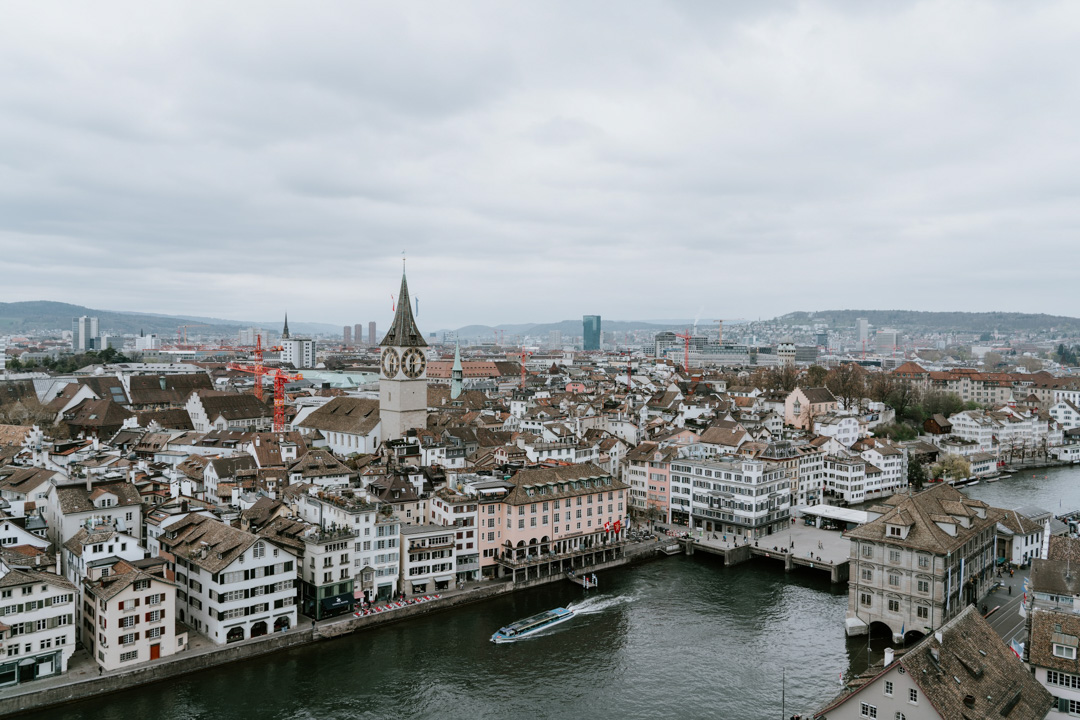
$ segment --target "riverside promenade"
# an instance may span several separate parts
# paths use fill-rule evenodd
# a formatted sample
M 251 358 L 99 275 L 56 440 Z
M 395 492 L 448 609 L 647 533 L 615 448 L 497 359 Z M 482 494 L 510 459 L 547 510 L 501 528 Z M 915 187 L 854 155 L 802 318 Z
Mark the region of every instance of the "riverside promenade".
M 786 530 L 753 541 L 723 533 L 694 530 L 689 537 L 678 540 L 688 556 L 700 551 L 722 557 L 726 565 L 732 566 L 755 559 L 783 563 L 785 570 L 790 571 L 799 568 L 828 572 L 833 583 L 842 583 L 848 581 L 849 569 L 850 541 L 839 531 L 821 529 L 795 522 Z M 658 525 L 662 532 L 670 530 L 678 535 L 691 532 L 686 526 Z

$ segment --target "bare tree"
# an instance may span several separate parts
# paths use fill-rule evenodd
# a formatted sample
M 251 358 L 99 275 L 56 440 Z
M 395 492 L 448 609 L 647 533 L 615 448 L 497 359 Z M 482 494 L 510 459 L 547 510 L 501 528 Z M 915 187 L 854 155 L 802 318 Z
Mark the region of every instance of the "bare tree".
M 890 394 L 891 394 L 899 383 L 890 373 L 882 372 L 870 373 L 867 383 L 867 394 L 874 402 L 886 403 Z
M 897 382 L 887 397 L 886 402 L 896 411 L 896 420 L 900 421 L 903 417 L 908 409 L 918 405 L 921 399 L 921 394 L 917 386 L 909 382 Z
M 838 366 L 829 371 L 825 380 L 825 385 L 843 405 L 845 409 L 849 411 L 856 406 L 858 402 L 865 394 L 865 371 L 853 363 L 847 363 Z

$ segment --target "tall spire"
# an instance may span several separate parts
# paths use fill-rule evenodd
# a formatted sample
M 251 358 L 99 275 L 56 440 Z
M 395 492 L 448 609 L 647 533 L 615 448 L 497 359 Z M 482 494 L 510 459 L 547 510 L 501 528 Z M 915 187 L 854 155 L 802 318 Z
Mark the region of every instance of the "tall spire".
M 403 272 L 394 318 L 388 331 L 379 346 L 408 347 L 426 347 L 427 343 L 416 326 L 411 305 L 406 278 Z
M 281 335 L 282 339 L 290 339 L 290 334 L 288 324 L 287 312 L 286 311 L 283 330 Z
M 463 369 L 460 354 L 460 346 L 456 344 L 454 361 L 452 369 L 452 377 L 450 397 L 452 400 L 459 398 L 463 391 Z

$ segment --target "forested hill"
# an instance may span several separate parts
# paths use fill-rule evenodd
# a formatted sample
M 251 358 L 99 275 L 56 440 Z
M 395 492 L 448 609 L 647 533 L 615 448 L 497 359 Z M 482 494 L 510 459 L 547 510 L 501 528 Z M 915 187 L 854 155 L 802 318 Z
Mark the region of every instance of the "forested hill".
M 980 333 L 997 331 L 1004 332 L 1051 332 L 1069 335 L 1080 334 L 1080 319 L 1056 315 L 1006 312 L 973 313 L 969 312 L 933 312 L 898 310 L 827 310 L 812 312 L 795 312 L 776 318 L 775 322 L 790 325 L 808 325 L 825 322 L 832 328 L 842 328 L 853 327 L 857 318 L 866 318 L 873 327 L 906 330 Z
M 25 301 L 0 304 L 0 335 L 24 332 L 59 330 L 71 330 L 72 319 L 86 315 L 99 318 L 100 331 L 107 334 L 144 333 L 156 333 L 165 337 L 175 337 L 180 324 L 192 324 L 192 333 L 229 336 L 235 335 L 238 327 L 256 326 L 270 328 L 280 327 L 281 321 L 257 323 L 188 316 L 175 316 L 99 310 L 71 304 L 49 301 Z M 317 323 L 306 323 L 295 319 L 289 323 L 294 332 L 314 333 L 341 332 L 340 327 Z

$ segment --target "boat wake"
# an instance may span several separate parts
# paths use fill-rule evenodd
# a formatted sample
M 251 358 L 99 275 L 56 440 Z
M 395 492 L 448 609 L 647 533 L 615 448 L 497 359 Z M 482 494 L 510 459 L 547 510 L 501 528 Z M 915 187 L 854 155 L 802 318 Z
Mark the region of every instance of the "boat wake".
M 607 609 L 632 602 L 635 598 L 631 596 L 594 596 L 586 599 L 578 603 L 573 603 L 567 606 L 577 615 L 586 615 L 600 613 Z

